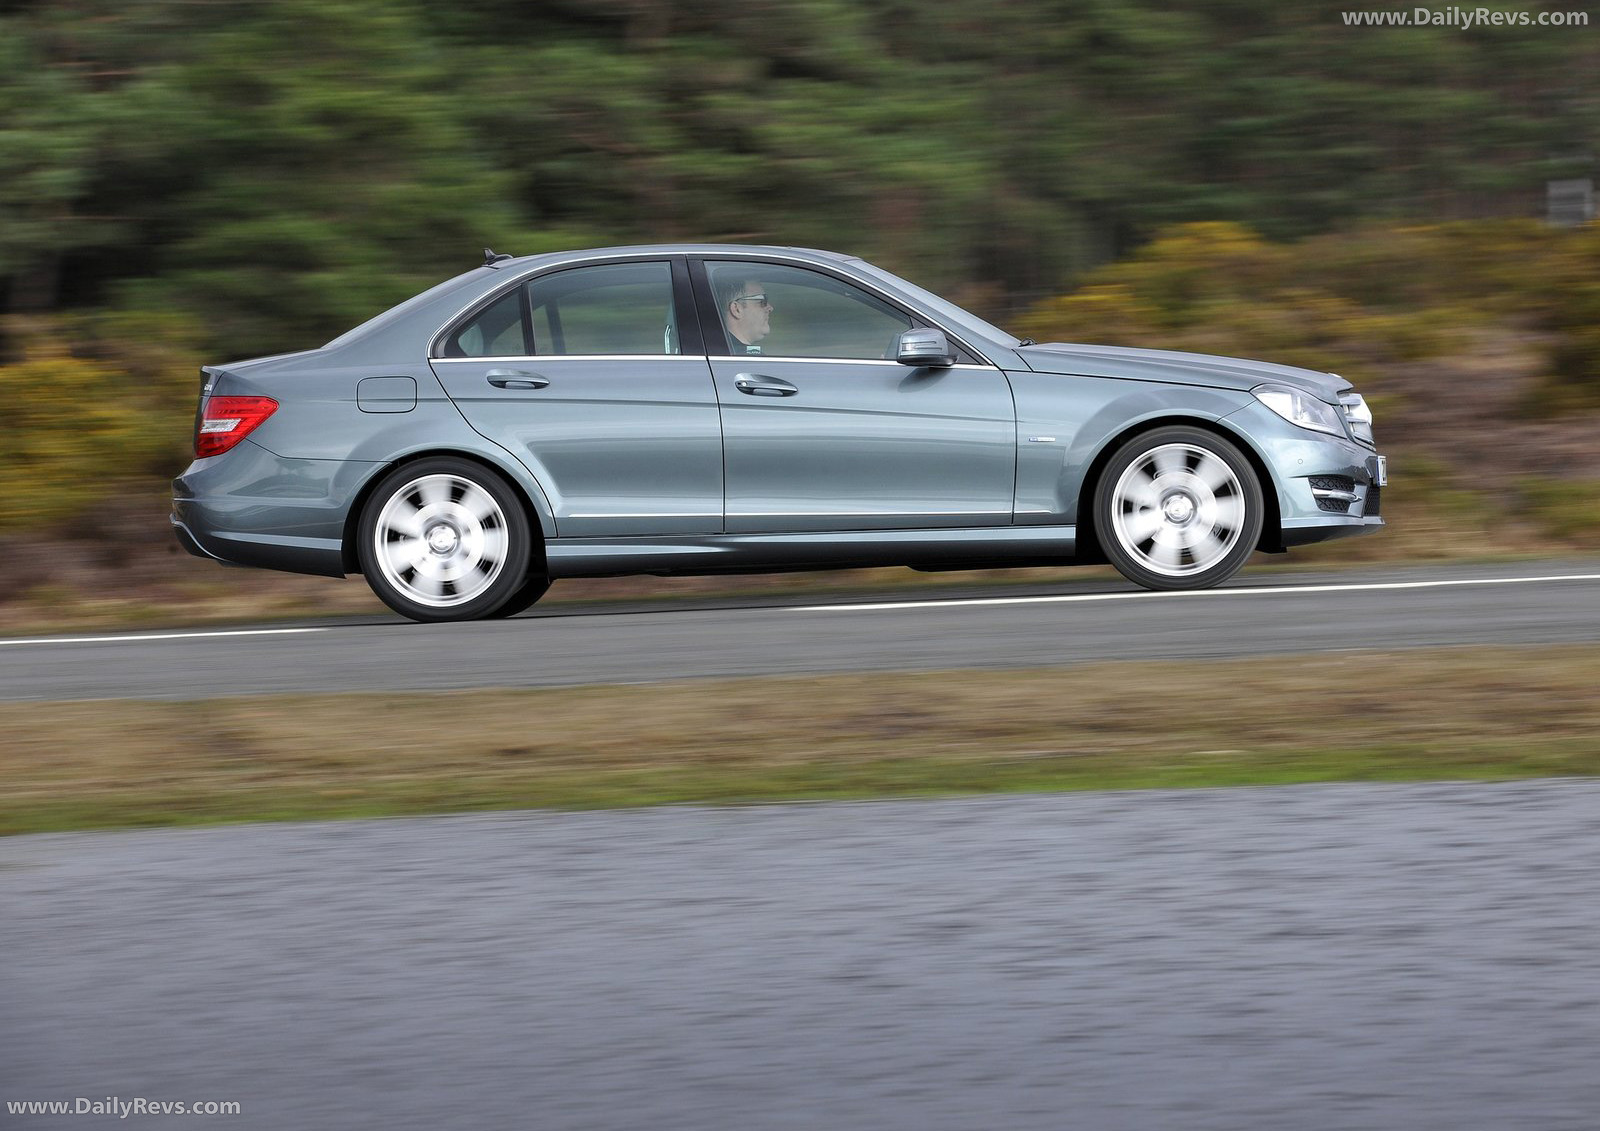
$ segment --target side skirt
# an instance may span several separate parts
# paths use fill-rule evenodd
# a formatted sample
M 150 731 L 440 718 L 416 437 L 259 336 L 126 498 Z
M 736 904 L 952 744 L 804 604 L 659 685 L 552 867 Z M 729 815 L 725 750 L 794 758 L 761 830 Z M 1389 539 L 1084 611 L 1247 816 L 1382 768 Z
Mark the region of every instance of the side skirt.
M 1074 526 L 1042 526 L 765 534 L 675 535 L 657 537 L 555 538 L 545 544 L 549 573 L 552 578 L 619 576 L 632 574 L 683 575 L 905 566 L 922 569 L 992 568 L 1072 563 L 1076 544 Z

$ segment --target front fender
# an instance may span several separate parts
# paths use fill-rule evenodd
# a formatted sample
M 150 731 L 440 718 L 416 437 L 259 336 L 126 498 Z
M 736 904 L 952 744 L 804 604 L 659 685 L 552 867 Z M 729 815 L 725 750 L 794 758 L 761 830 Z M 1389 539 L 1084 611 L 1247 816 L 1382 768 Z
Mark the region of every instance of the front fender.
M 1091 469 L 1127 434 L 1168 423 L 1197 422 L 1214 425 L 1232 434 L 1220 421 L 1252 401 L 1248 392 L 1197 386 L 1153 385 L 1149 382 L 1089 376 L 1010 373 L 1018 414 L 1018 454 L 1015 522 L 1020 525 L 1077 524 L 1079 500 Z

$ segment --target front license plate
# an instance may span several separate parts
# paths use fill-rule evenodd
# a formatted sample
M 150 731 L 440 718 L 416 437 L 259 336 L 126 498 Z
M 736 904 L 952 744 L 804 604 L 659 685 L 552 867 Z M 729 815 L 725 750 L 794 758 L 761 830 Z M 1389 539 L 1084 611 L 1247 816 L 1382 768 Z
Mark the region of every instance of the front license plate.
M 1376 457 L 1376 468 L 1373 475 L 1373 481 L 1376 486 L 1383 487 L 1388 485 L 1387 466 L 1387 460 L 1385 456 L 1380 455 Z

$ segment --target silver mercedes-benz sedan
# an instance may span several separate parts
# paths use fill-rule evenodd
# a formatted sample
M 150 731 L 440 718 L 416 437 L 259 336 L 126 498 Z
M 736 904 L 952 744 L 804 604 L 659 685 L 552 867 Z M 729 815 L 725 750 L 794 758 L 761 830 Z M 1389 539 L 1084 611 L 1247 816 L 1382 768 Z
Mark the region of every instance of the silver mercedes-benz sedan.
M 188 551 L 227 563 L 333 576 L 359 572 L 393 610 L 422 622 L 508 616 L 527 608 L 559 577 L 752 572 L 893 565 L 950 570 L 1109 561 L 1134 583 L 1159 590 L 1210 587 L 1232 576 L 1252 553 L 1377 530 L 1386 471 L 1365 400 L 1336 375 L 1221 356 L 1024 341 L 861 259 L 823 251 L 735 245 L 669 245 L 568 252 L 521 258 L 496 255 L 312 351 L 203 368 L 193 464 L 175 480 L 173 526 Z

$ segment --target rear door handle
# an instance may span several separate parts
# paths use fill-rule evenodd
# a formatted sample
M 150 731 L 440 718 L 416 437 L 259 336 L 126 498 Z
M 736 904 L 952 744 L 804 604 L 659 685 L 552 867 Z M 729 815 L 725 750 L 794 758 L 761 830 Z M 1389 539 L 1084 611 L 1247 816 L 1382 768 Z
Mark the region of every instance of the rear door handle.
M 738 390 L 749 395 L 775 397 L 791 396 L 798 393 L 798 387 L 786 381 L 770 376 L 752 373 L 740 373 L 735 376 L 735 385 Z
M 489 383 L 496 387 L 506 389 L 535 389 L 547 387 L 550 383 L 549 379 L 537 373 L 516 370 L 494 369 L 487 372 L 486 377 Z

